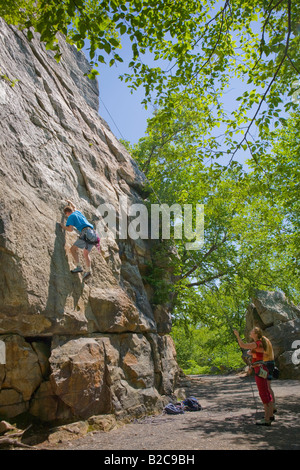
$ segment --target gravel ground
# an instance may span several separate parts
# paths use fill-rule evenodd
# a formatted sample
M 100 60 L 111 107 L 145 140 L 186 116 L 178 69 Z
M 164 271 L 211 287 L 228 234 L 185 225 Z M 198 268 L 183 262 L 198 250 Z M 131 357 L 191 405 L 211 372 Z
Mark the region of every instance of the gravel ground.
M 81 438 L 51 446 L 47 446 L 49 450 L 94 450 L 117 451 L 139 451 L 162 450 L 166 451 L 195 450 L 300 450 L 300 424 L 299 420 L 300 404 L 300 381 L 286 380 L 278 380 L 273 382 L 278 411 L 271 427 L 256 426 L 255 421 L 263 416 L 263 410 L 253 377 L 247 377 L 235 375 L 228 376 L 190 376 L 185 378 L 182 384 L 186 391 L 186 396 L 195 396 L 202 406 L 202 410 L 197 412 L 186 412 L 182 415 L 167 415 L 163 414 L 144 418 L 109 432 L 93 432 Z

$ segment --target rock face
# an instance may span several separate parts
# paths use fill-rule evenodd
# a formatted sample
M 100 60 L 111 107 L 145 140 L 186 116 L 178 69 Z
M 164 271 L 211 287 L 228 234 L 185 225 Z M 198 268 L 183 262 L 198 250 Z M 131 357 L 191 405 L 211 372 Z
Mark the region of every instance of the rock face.
M 267 292 L 258 290 L 253 299 L 253 303 L 249 305 L 246 317 L 246 334 L 249 335 L 249 333 L 254 326 L 259 326 L 272 343 L 276 361 L 280 370 L 280 377 L 288 379 L 300 379 L 300 351 L 296 352 L 300 345 L 300 308 L 291 303 L 282 292 Z
M 26 411 L 46 421 L 84 419 L 94 415 L 134 416 L 160 408 L 174 391 L 179 372 L 173 343 L 169 335 L 171 318 L 165 306 L 152 306 L 153 289 L 146 283 L 144 275 L 152 261 L 151 255 L 155 247 L 147 240 L 107 236 L 101 240 L 102 252 L 92 251 L 93 276 L 84 284 L 80 275 L 70 273 L 73 263 L 69 250 L 78 235 L 62 231 L 58 222 L 62 221 L 62 210 L 68 198 L 96 227 L 101 218 L 97 209 L 100 204 L 112 204 L 119 218 L 119 200 L 126 197 L 129 205 L 143 202 L 144 177 L 126 150 L 116 139 L 98 113 L 98 85 L 84 76 L 89 68 L 83 54 L 61 40 L 62 60 L 57 65 L 52 53 L 46 51 L 36 36 L 30 43 L 25 35 L 0 19 L 0 209 L 0 347 L 6 358 L 0 364 L 0 415 L 12 417 Z

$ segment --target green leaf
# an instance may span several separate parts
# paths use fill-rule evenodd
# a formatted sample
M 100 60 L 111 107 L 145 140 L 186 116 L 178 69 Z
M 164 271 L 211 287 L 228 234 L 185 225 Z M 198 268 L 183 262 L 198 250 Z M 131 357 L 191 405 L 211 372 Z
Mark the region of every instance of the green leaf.
M 109 42 L 108 43 L 107 41 L 103 43 L 103 47 L 105 51 L 106 52 L 108 53 L 106 54 L 110 54 L 111 50 L 111 46 Z
M 110 38 L 109 39 L 109 43 L 114 47 L 118 47 L 120 43 L 119 42 L 118 40 L 112 37 Z
M 99 76 L 99 72 L 95 69 L 92 69 L 88 75 L 87 74 L 88 78 L 93 79 L 95 79 L 98 74 Z

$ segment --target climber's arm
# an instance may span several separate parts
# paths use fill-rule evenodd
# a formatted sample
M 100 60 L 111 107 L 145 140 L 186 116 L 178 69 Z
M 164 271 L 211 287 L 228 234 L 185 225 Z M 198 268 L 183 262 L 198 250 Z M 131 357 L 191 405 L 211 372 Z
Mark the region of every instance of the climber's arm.
M 246 343 L 242 341 L 237 330 L 233 330 L 233 332 L 237 338 L 239 346 L 244 349 L 249 349 L 251 350 L 257 348 L 257 346 L 256 342 Z
M 72 201 L 68 200 L 67 201 L 67 202 L 69 205 L 73 210 L 74 211 L 76 211 L 76 207 L 74 203 Z
M 62 222 L 60 225 L 61 225 L 61 228 L 69 232 L 71 232 L 75 229 L 74 228 L 71 224 L 70 226 L 65 226 Z

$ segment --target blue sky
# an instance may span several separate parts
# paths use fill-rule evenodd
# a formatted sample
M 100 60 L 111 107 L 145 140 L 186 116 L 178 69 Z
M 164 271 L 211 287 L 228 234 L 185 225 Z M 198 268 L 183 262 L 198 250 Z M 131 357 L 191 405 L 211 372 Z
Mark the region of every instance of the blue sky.
M 131 93 L 127 83 L 119 79 L 120 74 L 131 73 L 126 66 L 132 59 L 131 41 L 125 35 L 122 39 L 122 49 L 120 53 L 124 60 L 124 63 L 117 63 L 111 67 L 107 64 L 99 64 L 98 68 L 99 74 L 97 78 L 99 85 L 100 96 L 99 111 L 100 116 L 105 119 L 116 137 L 130 141 L 132 144 L 137 143 L 139 139 L 145 135 L 147 124 L 147 119 L 152 116 L 154 109 L 150 105 L 147 111 L 141 103 L 144 97 L 144 91 L 143 87 Z M 221 100 L 224 104 L 225 110 L 229 113 L 239 105 L 235 101 L 246 89 L 250 90 L 252 87 L 243 83 L 237 79 L 232 79 L 227 93 L 223 94 Z M 245 162 L 245 158 L 249 158 L 249 153 L 239 150 L 239 155 L 234 158 Z M 260 24 L 258 21 L 254 26 L 257 30 L 256 32 L 260 35 Z M 147 53 L 145 62 L 151 62 L 151 55 Z M 255 126 L 252 125 L 251 134 L 255 134 Z M 162 64 L 155 63 L 156 66 L 159 65 L 164 68 Z M 255 108 L 251 112 L 252 116 L 256 108 Z M 88 51 L 85 51 L 88 59 Z M 243 137 L 240 135 L 237 140 Z M 261 111 L 265 108 L 264 104 Z
M 101 117 L 107 121 L 112 131 L 118 139 L 121 138 L 128 140 L 132 143 L 136 143 L 139 139 L 145 135 L 147 124 L 147 119 L 151 117 L 154 110 L 152 106 L 148 106 L 147 111 L 141 103 L 144 97 L 144 90 L 142 87 L 132 93 L 128 87 L 128 84 L 118 78 L 122 74 L 128 71 L 125 64 L 120 64 L 109 67 L 109 65 L 101 64 L 97 69 L 100 75 L 97 76 L 100 94 L 99 113 Z M 228 109 L 232 107 L 235 98 L 244 91 L 236 79 L 229 89 L 227 96 L 223 96 L 221 100 L 228 104 Z
M 141 103 L 144 97 L 144 90 L 142 87 L 132 93 L 128 87 L 128 84 L 118 78 L 122 74 L 128 72 L 125 62 L 111 67 L 104 64 L 99 65 L 98 70 L 100 74 L 97 78 L 99 83 L 100 98 L 99 109 L 99 114 L 108 124 L 116 137 L 130 141 L 132 144 L 137 143 L 139 139 L 145 135 L 147 126 L 147 119 L 151 117 L 154 110 L 150 105 L 146 111 L 144 107 Z M 225 104 L 227 110 L 232 109 L 236 97 L 243 93 L 244 90 L 238 80 L 234 80 L 228 90 L 227 94 L 222 96 L 222 100 Z M 241 151 L 240 159 L 244 161 L 245 157 L 245 152 Z M 249 158 L 248 151 L 247 158 Z
M 102 118 L 108 123 L 113 133 L 118 139 L 122 138 L 136 144 L 139 139 L 145 135 L 147 124 L 147 119 L 151 117 L 154 109 L 150 107 L 146 110 L 141 103 L 144 97 L 144 91 L 142 87 L 132 94 L 126 83 L 118 78 L 123 73 L 130 73 L 126 65 L 131 59 L 131 47 L 130 43 L 122 38 L 122 57 L 124 57 L 124 63 L 118 63 L 111 67 L 107 64 L 99 64 L 97 69 L 100 75 L 97 76 L 100 94 L 99 113 Z
M 141 87 L 132 93 L 125 82 L 120 80 L 119 76 L 124 73 L 131 73 L 126 65 L 131 59 L 131 44 L 125 40 L 123 43 L 122 54 L 125 62 L 116 64 L 111 67 L 107 64 L 101 64 L 96 68 L 99 72 L 97 78 L 99 85 L 100 98 L 99 109 L 100 116 L 107 122 L 115 136 L 119 139 L 124 139 L 129 141 L 133 144 L 138 142 L 139 139 L 145 135 L 147 126 L 147 119 L 153 115 L 154 108 L 149 104 L 147 111 L 141 103 L 144 97 L 144 89 Z M 227 92 L 222 97 L 226 111 L 232 111 L 234 108 L 235 99 L 245 91 L 245 87 L 238 79 L 233 79 Z M 239 151 L 240 155 L 239 160 L 244 161 L 250 155 L 245 156 L 245 152 Z M 220 129 L 215 132 L 222 133 Z M 88 59 L 88 52 L 85 51 Z
M 118 139 L 122 138 L 130 141 L 132 144 L 138 142 L 139 139 L 144 136 L 147 126 L 147 119 L 152 116 L 154 109 L 149 105 L 147 111 L 141 103 L 144 98 L 144 89 L 141 87 L 132 93 L 125 82 L 120 80 L 119 76 L 125 73 L 132 73 L 130 69 L 126 66 L 132 59 L 132 55 L 131 42 L 128 37 L 122 36 L 122 47 L 120 54 L 125 61 L 122 63 L 117 63 L 111 67 L 107 64 L 100 64 L 96 67 L 99 73 L 97 77 L 99 85 L 100 96 L 99 113 L 102 118 L 106 120 L 112 131 Z M 240 81 L 234 79 L 227 94 L 222 96 L 222 100 L 228 110 L 233 110 L 235 98 L 240 95 L 245 91 L 245 84 L 243 87 Z M 146 53 L 145 58 L 146 63 L 165 68 L 169 68 L 169 63 L 163 62 L 154 62 L 150 53 Z M 89 61 L 89 57 L 88 50 L 84 50 Z M 109 58 L 105 59 L 109 62 Z
M 118 77 L 121 73 L 120 66 L 116 67 L 103 66 L 100 70 L 100 75 L 98 78 L 100 94 L 99 113 L 102 118 L 106 120 L 115 136 L 119 139 L 123 139 L 128 140 L 132 143 L 136 143 L 145 133 L 147 125 L 147 118 L 151 117 L 152 113 L 151 107 L 146 111 L 141 103 L 143 96 L 143 89 L 139 90 L 131 94 L 127 84 L 121 81 Z
M 115 136 L 119 139 L 123 139 L 127 140 L 132 144 L 137 143 L 139 139 L 145 135 L 147 127 L 147 119 L 152 116 L 154 109 L 150 105 L 147 111 L 141 103 L 144 97 L 144 91 L 143 87 L 131 93 L 127 83 L 119 79 L 120 74 L 131 73 L 126 64 L 130 62 L 132 57 L 131 43 L 129 38 L 122 38 L 122 49 L 121 54 L 124 60 L 124 63 L 117 63 L 111 67 L 107 64 L 101 64 L 96 68 L 99 72 L 97 79 L 99 83 L 100 98 L 99 109 L 99 114 L 107 122 Z M 230 113 L 239 104 L 234 101 L 247 89 L 251 89 L 251 87 L 237 79 L 233 78 L 227 92 L 222 96 L 221 100 L 224 104 L 225 110 Z M 243 162 L 250 157 L 249 152 L 240 149 L 235 157 L 239 161 Z M 150 54 L 146 56 L 146 63 L 151 62 Z M 254 126 L 251 131 L 255 133 Z M 85 51 L 88 59 L 88 51 Z M 223 163 L 227 163 L 227 158 Z M 239 140 L 243 137 L 240 135 Z M 254 109 L 251 114 L 256 111 Z

